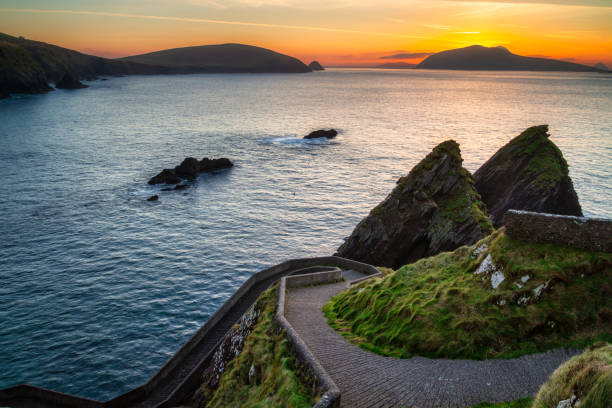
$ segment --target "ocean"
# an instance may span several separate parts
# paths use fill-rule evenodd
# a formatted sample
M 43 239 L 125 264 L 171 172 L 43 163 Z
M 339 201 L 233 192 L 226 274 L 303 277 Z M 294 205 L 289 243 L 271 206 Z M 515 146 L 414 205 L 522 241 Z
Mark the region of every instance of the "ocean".
M 254 272 L 289 258 L 331 255 L 364 216 L 392 190 L 394 183 L 439 143 L 452 138 L 460 143 L 465 167 L 473 172 L 504 144 L 530 125 L 550 124 L 551 138 L 564 152 L 585 215 L 612 218 L 612 75 L 582 73 L 463 72 L 408 70 L 334 69 L 307 74 L 219 74 L 168 76 L 135 76 L 88 82 L 89 88 L 76 91 L 61 90 L 41 95 L 22 95 L 0 102 L 0 174 L 2 182 L 0 236 L 0 388 L 25 382 L 96 399 L 109 399 L 145 382 L 216 310 Z M 216 174 L 201 175 L 186 191 L 161 192 L 161 186 L 147 186 L 148 179 L 164 168 L 176 166 L 186 157 L 230 157 L 236 167 Z M 334 140 L 302 140 L 309 131 L 333 127 L 341 132 Z M 159 202 L 145 201 L 152 194 L 159 194 Z

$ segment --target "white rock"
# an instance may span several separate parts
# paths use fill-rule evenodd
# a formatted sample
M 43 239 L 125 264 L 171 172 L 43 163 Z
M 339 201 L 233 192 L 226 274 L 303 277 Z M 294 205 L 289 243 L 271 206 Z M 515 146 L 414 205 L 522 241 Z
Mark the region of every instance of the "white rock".
M 503 306 L 508 302 L 505 299 L 501 299 L 497 301 L 497 305 L 499 306 Z
M 498 270 L 499 271 L 494 272 L 491 277 L 491 284 L 494 289 L 498 288 L 501 283 L 505 280 L 505 277 L 502 272 Z
M 524 275 L 526 276 L 521 277 L 521 281 L 524 283 L 528 281 L 530 278 L 530 276 L 528 275 Z
M 255 369 L 253 364 L 251 364 L 248 375 L 249 379 L 249 383 L 251 383 L 255 373 Z
M 477 259 L 480 254 L 488 249 L 488 245 L 485 243 L 484 243 L 474 250 L 471 256 L 472 259 Z
M 517 304 L 521 305 L 523 304 L 527 304 L 529 302 L 530 298 L 526 296 L 523 296 L 517 300 Z
M 543 290 L 548 287 L 550 281 L 546 281 L 546 282 L 539 285 L 534 289 L 533 290 L 535 297 L 539 297 Z
M 514 284 L 518 287 L 517 288 L 521 289 L 522 288 L 522 284 L 521 284 L 517 282 Z

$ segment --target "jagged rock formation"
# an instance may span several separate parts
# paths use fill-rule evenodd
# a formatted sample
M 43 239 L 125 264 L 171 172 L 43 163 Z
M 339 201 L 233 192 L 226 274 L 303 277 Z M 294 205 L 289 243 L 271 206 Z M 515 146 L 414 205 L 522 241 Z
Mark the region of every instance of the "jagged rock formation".
M 329 139 L 334 138 L 336 137 L 338 133 L 335 129 L 331 129 L 327 130 L 321 129 L 322 130 L 317 130 L 312 132 L 304 137 L 304 139 L 325 138 Z
M 322 71 L 326 69 L 317 61 L 313 61 L 307 66 L 313 71 Z
M 82 84 L 77 77 L 68 71 L 67 71 L 61 79 L 55 83 L 55 87 L 59 89 L 78 89 L 87 88 L 89 85 Z
M 492 223 L 496 228 L 503 224 L 503 214 L 509 209 L 522 210 L 567 215 L 582 216 L 582 211 L 568 171 L 568 166 L 561 152 L 555 144 L 549 140 L 548 125 L 541 125 L 528 128 L 498 151 L 474 173 L 475 186 L 487 207 Z
M 193 157 L 189 157 L 184 159 L 182 163 L 173 169 L 165 169 L 148 181 L 148 184 L 178 184 L 184 179 L 195 179 L 199 174 L 233 167 L 233 163 L 227 158 L 214 159 L 204 158 L 199 161 Z
M 337 251 L 336 255 L 376 265 L 395 268 L 438 253 L 442 251 L 450 251 L 462 245 L 470 245 L 493 231 L 491 224 L 487 217 L 485 207 L 473 186 L 473 179 L 469 172 L 462 167 L 459 145 L 453 139 L 440 144 L 424 159 L 412 169 L 408 175 L 399 179 L 396 186 L 388 197 L 370 212 L 368 216 L 360 222 L 351 235 Z

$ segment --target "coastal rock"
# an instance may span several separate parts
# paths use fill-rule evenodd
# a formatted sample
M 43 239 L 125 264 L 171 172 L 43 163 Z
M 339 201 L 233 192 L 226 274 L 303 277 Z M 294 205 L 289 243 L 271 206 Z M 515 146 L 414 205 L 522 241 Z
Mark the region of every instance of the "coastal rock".
M 157 195 L 152 195 L 154 196 L 150 196 L 147 200 L 148 201 L 157 201 L 159 200 L 159 196 Z
M 317 61 L 313 61 L 307 66 L 313 71 L 323 71 L 325 68 Z
M 231 361 L 242 352 L 246 338 L 253 330 L 262 311 L 259 305 L 255 304 L 243 315 L 239 321 L 224 337 L 215 351 L 209 364 L 202 374 L 202 385 L 195 392 L 192 399 L 192 407 L 202 407 L 209 401 L 214 392 L 217 388 L 222 375 Z
M 87 88 L 88 86 L 80 82 L 78 78 L 69 71 L 67 71 L 60 80 L 55 83 L 55 87 L 59 89 L 78 89 Z
M 582 211 L 568 171 L 568 166 L 561 152 L 555 144 L 549 140 L 548 125 L 541 125 L 528 128 L 498 151 L 474 173 L 475 186 L 487 206 L 493 226 L 498 227 L 502 225 L 504 212 L 511 209 L 567 215 L 582 216 Z
M 193 157 L 189 157 L 184 159 L 182 163 L 173 169 L 165 169 L 148 181 L 148 184 L 178 184 L 184 179 L 195 179 L 199 174 L 233 167 L 233 163 L 229 159 L 225 158 L 214 159 L 204 158 L 199 161 Z M 178 190 L 188 187 L 174 188 Z
M 435 147 L 431 153 L 411 170 L 408 175 L 399 179 L 396 186 L 388 197 L 370 212 L 368 216 L 359 223 L 351 235 L 338 250 L 336 255 L 380 266 L 395 268 L 441 252 L 453 250 L 462 245 L 470 245 L 493 231 L 492 226 L 486 215 L 486 209 L 473 185 L 473 177 L 462 165 L 459 146 L 455 141 L 449 140 Z
M 304 137 L 304 139 L 325 138 L 329 139 L 334 138 L 337 136 L 338 132 L 334 129 L 324 130 L 326 129 L 320 129 L 322 130 L 317 130 L 312 132 Z

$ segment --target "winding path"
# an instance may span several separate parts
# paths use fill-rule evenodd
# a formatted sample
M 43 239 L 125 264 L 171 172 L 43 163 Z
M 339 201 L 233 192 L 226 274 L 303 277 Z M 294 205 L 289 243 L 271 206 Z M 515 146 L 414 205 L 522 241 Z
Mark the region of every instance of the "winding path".
M 508 360 L 488 360 L 484 361 L 466 360 L 432 359 L 421 357 L 402 359 L 381 356 L 364 350 L 350 343 L 328 325 L 321 309 L 332 296 L 346 287 L 346 282 L 365 276 L 353 271 L 343 271 L 345 282 L 287 289 L 285 317 L 323 366 L 341 391 L 341 407 L 417 407 L 422 408 L 445 407 L 468 407 L 484 401 L 497 402 L 513 400 L 523 397 L 533 396 L 556 368 L 577 352 L 559 349 Z

